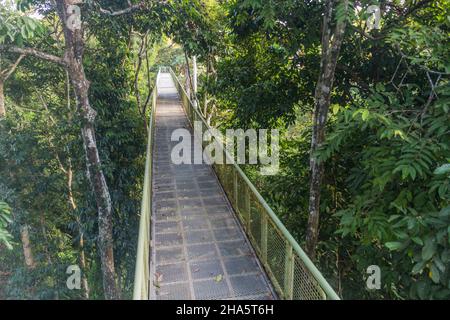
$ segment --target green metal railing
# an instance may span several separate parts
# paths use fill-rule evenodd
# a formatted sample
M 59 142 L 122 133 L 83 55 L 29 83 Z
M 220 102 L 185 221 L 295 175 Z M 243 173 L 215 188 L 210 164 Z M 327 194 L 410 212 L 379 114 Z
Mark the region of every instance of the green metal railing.
M 224 160 L 225 164 L 214 164 L 213 167 L 236 213 L 275 289 L 282 299 L 309 300 L 328 299 L 339 300 L 338 296 L 319 271 L 256 189 L 238 165 Z M 174 72 L 170 69 L 171 74 L 178 92 L 184 109 L 192 125 L 199 120 L 202 124 L 202 133 L 211 128 L 197 109 L 192 103 Z M 224 159 L 231 159 L 227 151 L 223 147 Z M 204 147 L 209 142 L 204 142 Z
M 149 298 L 150 276 L 150 251 L 151 239 L 150 234 L 152 206 L 152 159 L 153 139 L 155 124 L 155 115 L 157 96 L 157 86 L 161 69 L 157 75 L 151 98 L 151 110 L 148 131 L 148 138 L 146 155 L 145 172 L 142 201 L 141 205 L 140 222 L 138 240 L 134 285 L 133 296 L 133 300 L 146 300 Z

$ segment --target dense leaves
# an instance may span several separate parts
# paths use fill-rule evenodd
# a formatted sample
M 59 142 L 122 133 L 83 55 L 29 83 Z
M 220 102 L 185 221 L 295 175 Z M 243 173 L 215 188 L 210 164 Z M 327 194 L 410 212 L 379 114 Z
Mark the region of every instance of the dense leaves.
M 12 221 L 10 217 L 10 210 L 9 206 L 5 203 L 4 202 L 0 202 L 0 245 L 4 245 L 9 248 L 7 249 L 12 249 L 12 246 L 10 242 L 12 238 L 11 234 L 8 232 L 7 227 Z
M 349 23 L 337 68 L 326 141 L 317 155 L 325 165 L 325 176 L 323 180 L 318 261 L 331 283 L 344 298 L 400 298 L 443 299 L 450 297 L 449 268 L 449 182 L 448 167 L 450 159 L 449 120 L 449 1 L 406 1 L 402 4 L 392 1 L 380 3 L 382 14 L 381 29 L 367 30 L 365 8 L 372 3 L 353 0 L 350 5 L 355 11 L 344 17 L 337 9 L 336 20 L 348 19 Z M 252 167 L 246 167 L 254 180 L 300 242 L 304 240 L 307 217 L 309 172 L 309 147 L 313 96 L 319 68 L 320 20 L 321 5 L 317 2 L 282 1 L 278 2 L 236 1 L 230 6 L 229 46 L 219 63 L 216 96 L 221 106 L 214 120 L 221 126 L 274 126 L 283 130 L 281 153 L 281 173 L 272 177 L 260 177 Z M 382 290 L 369 291 L 365 287 L 366 268 L 375 264 L 382 269 Z
M 316 264 L 342 298 L 413 299 L 448 299 L 450 295 L 450 93 L 449 0 L 391 1 L 349 1 L 349 12 L 339 3 L 330 24 L 346 21 L 348 25 L 337 64 L 325 142 L 316 154 L 325 167 L 321 193 L 320 237 Z M 175 0 L 159 3 L 148 1 L 86 1 L 81 5 L 86 33 L 84 64 L 87 76 L 91 82 L 90 99 L 98 114 L 96 126 L 103 168 L 112 195 L 116 273 L 123 297 L 129 297 L 133 276 L 139 205 L 142 188 L 146 132 L 142 102 L 154 84 L 153 73 L 159 65 L 170 65 L 182 75 L 190 91 L 186 65 L 196 59 L 200 75 L 197 98 L 204 115 L 218 128 L 278 128 L 281 133 L 281 171 L 275 176 L 260 176 L 255 166 L 244 166 L 245 170 L 300 244 L 304 244 L 308 214 L 311 132 L 314 97 L 321 61 L 321 31 L 325 1 L 194 0 Z M 7 118 L 0 121 L 0 269 L 8 278 L 6 285 L 0 286 L 0 296 L 19 298 L 80 298 L 83 293 L 68 290 L 65 284 L 67 265 L 80 263 L 81 252 L 86 256 L 85 274 L 90 288 L 90 298 L 102 298 L 101 269 L 98 257 L 95 204 L 85 172 L 84 157 L 79 130 L 81 125 L 71 88 L 64 70 L 27 55 L 5 85 Z M 38 19 L 6 7 L 0 9 L 0 45 L 32 46 L 49 53 L 60 55 L 62 46 L 57 18 L 47 1 L 18 1 L 23 12 L 35 6 L 42 16 Z M 368 290 L 365 283 L 367 267 L 377 264 L 381 269 L 381 290 Z M 24 265 L 22 231 L 28 228 L 35 267 Z M 378 4 L 382 14 L 378 29 L 369 30 L 367 7 Z M 11 65 L 18 57 L 12 53 L 2 53 L 1 64 Z M 126 14 L 111 14 L 128 8 L 128 4 L 141 6 Z M 70 185 L 67 174 L 69 167 L 74 174 Z M 11 244 L 15 250 L 2 250 Z

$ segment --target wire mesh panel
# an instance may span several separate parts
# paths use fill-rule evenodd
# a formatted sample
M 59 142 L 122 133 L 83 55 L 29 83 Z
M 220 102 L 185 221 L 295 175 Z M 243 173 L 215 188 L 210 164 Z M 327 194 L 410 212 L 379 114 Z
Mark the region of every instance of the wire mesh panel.
M 261 253 L 261 219 L 263 213 L 259 204 L 255 196 L 252 193 L 250 196 L 250 210 L 249 231 L 249 235 L 255 248 L 257 252 Z
M 238 174 L 236 178 L 237 198 L 237 207 L 235 208 L 238 213 L 242 223 L 245 228 L 248 226 L 249 216 L 250 215 L 249 208 L 250 199 L 249 196 L 249 190 L 248 188 L 243 181 L 242 177 Z
M 233 167 L 229 165 L 224 164 L 224 177 L 222 185 L 223 186 L 226 193 L 231 204 L 235 203 L 235 199 L 234 178 L 234 174 Z
M 213 165 L 214 171 L 215 171 L 218 178 L 221 183 L 224 181 L 225 167 L 225 165 L 223 164 L 215 164 Z
M 307 269 L 304 264 L 299 258 L 295 256 L 294 259 L 294 278 L 293 295 L 293 299 L 298 300 L 313 300 L 326 299 L 325 292 L 321 288 L 319 284 L 310 273 Z
M 283 236 L 279 234 L 278 230 L 274 227 L 272 223 L 268 223 L 267 228 L 267 263 L 270 269 L 274 279 L 276 278 L 277 286 L 282 292 L 284 297 L 285 268 L 286 256 L 285 257 L 286 249 L 286 242 Z

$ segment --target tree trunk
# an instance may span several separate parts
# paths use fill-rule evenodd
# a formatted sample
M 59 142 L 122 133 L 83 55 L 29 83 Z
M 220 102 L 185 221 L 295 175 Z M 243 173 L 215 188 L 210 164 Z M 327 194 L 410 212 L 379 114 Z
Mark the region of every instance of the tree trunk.
M 10 77 L 17 67 L 21 61 L 25 56 L 25 54 L 21 54 L 13 64 L 7 69 L 1 70 L 0 68 L 0 118 L 5 117 L 6 115 L 5 99 L 4 90 L 4 84 L 6 80 Z
M 40 220 L 41 230 L 42 236 L 44 240 L 44 251 L 47 261 L 47 262 L 49 265 L 53 265 L 53 261 L 52 261 L 50 253 L 48 247 L 49 249 L 49 242 L 47 236 L 46 223 L 45 218 L 43 213 L 41 211 L 40 216 Z
M 98 212 L 98 226 L 99 230 L 98 241 L 98 247 L 100 255 L 103 278 L 104 295 L 106 299 L 119 299 L 119 292 L 115 278 L 114 258 L 113 251 L 112 220 L 112 207 L 110 193 L 101 166 L 95 135 L 94 121 L 96 116 L 96 111 L 91 107 L 88 96 L 89 86 L 89 82 L 86 77 L 83 66 L 83 60 L 84 42 L 82 28 L 69 28 L 67 23 L 68 17 L 67 12 L 68 0 L 57 0 L 57 6 L 58 14 L 62 22 L 64 33 L 66 48 L 64 58 L 74 90 L 78 109 L 82 117 L 83 123 L 81 131 L 85 151 L 88 177 L 92 187 L 96 201 Z
M 198 91 L 198 73 L 197 60 L 195 54 L 192 58 L 193 70 L 193 93 L 195 97 Z
M 85 149 L 88 172 L 90 182 L 93 188 L 98 210 L 98 217 L 99 239 L 98 243 L 102 267 L 104 292 L 107 299 L 119 299 L 119 294 L 115 280 L 112 228 L 112 205 L 108 187 L 102 169 L 96 142 L 94 124 L 95 112 L 90 106 L 87 95 L 88 89 L 88 84 L 83 71 L 79 65 L 73 65 L 72 76 L 72 82 L 75 88 L 75 92 L 81 113 L 84 119 L 84 124 L 81 131 Z
M 25 264 L 29 270 L 35 268 L 36 264 L 34 260 L 34 259 L 30 243 L 29 231 L 29 227 L 26 225 L 21 227 L 20 234 L 22 244 L 23 248 Z
M 203 101 L 203 115 L 206 119 L 207 116 L 208 106 L 208 96 L 210 73 L 210 67 L 209 58 L 207 58 L 206 65 L 206 75 L 204 92 Z
M 217 82 L 217 74 L 214 67 L 215 59 L 213 54 L 209 54 L 207 59 L 206 66 L 206 77 L 204 93 L 203 110 L 204 117 L 207 119 L 207 123 L 210 124 L 216 108 L 215 109 L 214 99 L 208 99 L 208 93 L 210 89 L 210 85 Z M 211 109 L 208 114 L 208 108 Z M 209 108 L 210 103 L 211 107 Z
M 197 60 L 195 54 L 192 58 L 193 70 L 192 81 L 193 103 L 194 107 L 198 107 L 198 101 L 197 97 L 198 89 L 198 75 Z
M 53 270 L 53 262 L 50 254 L 49 247 L 49 243 L 47 235 L 46 224 L 46 222 L 44 214 L 41 211 L 40 216 L 40 220 L 41 230 L 42 236 L 44 240 L 44 251 L 47 261 L 49 267 Z M 60 299 L 59 288 L 58 286 L 55 286 L 55 300 L 59 300 Z M 56 277 L 54 273 L 55 279 Z
M 185 55 L 186 67 L 185 72 L 186 70 L 186 84 L 185 82 L 186 89 L 186 93 L 193 103 L 194 107 L 197 107 L 198 103 L 197 102 L 197 92 L 195 88 L 194 87 L 194 81 L 191 74 L 190 69 L 189 59 L 187 54 L 185 50 Z M 197 72 L 196 68 L 197 70 L 196 59 L 195 62 L 195 72 Z
M 86 261 L 84 247 L 84 234 L 82 230 L 81 223 L 79 218 L 77 218 L 77 222 L 79 231 L 79 235 L 80 239 L 79 238 L 80 257 L 79 261 L 82 272 L 82 278 L 83 296 L 85 299 L 89 299 L 89 287 L 86 275 Z M 75 211 L 77 207 L 73 193 L 73 172 L 71 162 L 69 158 L 69 164 L 67 170 L 67 178 L 68 196 L 70 205 L 72 210 Z
M 328 0 L 325 5 L 325 11 L 323 20 L 322 39 L 322 53 L 319 78 L 316 86 L 315 95 L 315 104 L 311 143 L 310 160 L 310 170 L 311 174 L 309 204 L 309 214 L 306 241 L 306 249 L 311 259 L 315 260 L 319 231 L 320 203 L 320 192 L 323 173 L 323 164 L 317 158 L 316 152 L 321 146 L 325 140 L 325 127 L 326 125 L 337 61 L 344 36 L 346 23 L 345 19 L 336 23 L 334 33 L 332 29 L 333 14 L 339 1 L 335 0 Z M 348 6 L 348 0 L 343 1 L 346 11 Z
M 6 116 L 5 100 L 4 91 L 4 83 L 1 79 L 0 81 L 0 118 L 2 118 Z
M 185 87 L 186 93 L 189 98 L 191 98 L 191 86 L 190 75 L 189 66 L 190 65 L 186 64 L 185 69 Z
M 80 263 L 80 267 L 82 271 L 82 280 L 83 296 L 85 299 L 89 299 L 89 288 L 88 281 L 86 275 L 86 261 L 84 247 L 84 233 L 80 231 L 80 239 L 79 243 L 80 249 L 80 260 L 79 258 Z

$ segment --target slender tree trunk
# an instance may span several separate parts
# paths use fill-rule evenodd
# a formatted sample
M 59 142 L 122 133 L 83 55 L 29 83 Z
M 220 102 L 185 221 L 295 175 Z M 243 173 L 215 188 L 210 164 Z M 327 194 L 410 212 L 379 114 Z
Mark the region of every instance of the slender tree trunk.
M 196 108 L 197 106 L 197 100 L 196 89 L 194 89 L 193 81 L 190 69 L 189 59 L 187 54 L 185 50 L 186 71 L 186 85 L 185 83 L 186 88 L 186 92 L 193 103 Z
M 36 264 L 34 260 L 34 259 L 30 242 L 29 229 L 30 228 L 27 225 L 21 226 L 20 235 L 23 249 L 25 264 L 27 268 L 31 269 L 35 268 Z
M 211 108 L 210 112 L 207 117 L 206 120 L 208 125 L 211 125 L 211 121 L 215 111 L 215 105 L 213 104 Z
M 208 105 L 208 91 L 209 87 L 210 71 L 210 63 L 209 58 L 208 56 L 206 63 L 206 77 L 204 94 L 203 99 L 203 114 L 205 118 L 207 117 Z
M 4 84 L 7 79 L 12 75 L 21 61 L 25 56 L 25 54 L 21 54 L 17 59 L 9 68 L 2 70 L 0 68 L 0 118 L 5 117 L 6 115 L 5 99 L 4 90 Z
M 216 108 L 214 104 L 214 100 L 212 99 L 208 99 L 208 92 L 210 89 L 210 85 L 211 83 L 215 83 L 217 80 L 217 74 L 214 67 L 215 59 L 213 54 L 208 55 L 207 63 L 206 80 L 206 84 L 204 92 L 204 115 L 207 120 L 207 123 L 210 124 Z M 211 103 L 211 106 L 209 112 L 208 114 L 208 108 Z
M 69 160 L 69 164 L 67 169 L 66 171 L 67 179 L 68 197 L 71 208 L 74 212 L 77 208 L 77 207 L 73 193 L 73 172 L 71 162 L 71 160 Z
M 83 66 L 83 61 L 84 41 L 82 28 L 69 28 L 68 21 L 67 7 L 71 2 L 67 0 L 57 0 L 57 11 L 63 26 L 66 50 L 64 58 L 74 90 L 78 109 L 82 117 L 83 123 L 81 131 L 86 157 L 88 177 L 92 187 L 96 201 L 98 210 L 98 226 L 99 230 L 98 243 L 98 247 L 100 255 L 103 278 L 104 295 L 106 299 L 119 299 L 119 294 L 115 277 L 112 228 L 112 206 L 110 194 L 102 168 L 96 141 L 94 123 L 96 115 L 96 111 L 91 107 L 88 94 L 90 84 L 86 77 Z
M 322 39 L 322 53 L 319 78 L 316 86 L 315 95 L 315 104 L 311 143 L 310 164 L 311 179 L 310 181 L 309 214 L 306 241 L 306 249 L 311 259 L 315 259 L 319 232 L 320 202 L 320 192 L 323 173 L 323 164 L 317 158 L 316 152 L 325 141 L 325 127 L 326 125 L 337 61 L 344 36 L 346 23 L 345 19 L 342 21 L 337 22 L 333 32 L 332 24 L 334 20 L 334 12 L 339 1 L 337 0 L 327 0 L 325 6 L 325 11 L 323 20 Z M 344 0 L 343 3 L 347 11 L 348 0 Z
M 47 236 L 46 223 L 45 218 L 43 213 L 41 213 L 40 216 L 41 231 L 44 241 L 44 250 L 48 265 L 52 265 L 53 263 L 48 247 L 49 247 L 49 244 Z
M 147 111 L 147 109 L 151 99 L 152 91 L 151 89 L 152 85 L 150 70 L 149 56 L 148 49 L 147 47 L 145 53 L 146 67 L 147 85 L 147 89 L 148 91 L 146 100 L 144 104 L 142 113 L 143 115 L 143 120 L 146 131 L 148 131 L 147 116 L 146 117 Z M 156 86 L 157 84 L 158 83 L 153 84 Z
M 198 89 L 198 74 L 197 59 L 195 55 L 192 58 L 193 69 L 192 82 L 193 99 L 193 103 L 195 107 L 198 107 L 198 101 L 197 97 Z
M 50 254 L 49 247 L 49 243 L 47 235 L 45 215 L 41 212 L 40 217 L 41 232 L 44 240 L 44 250 L 48 265 L 52 268 L 53 268 L 53 262 Z M 59 288 L 58 286 L 55 286 L 55 300 L 59 300 L 60 299 Z
M 80 250 L 80 260 L 79 258 L 80 263 L 80 267 L 82 271 L 82 280 L 83 296 L 85 299 L 89 299 L 90 290 L 89 289 L 88 281 L 86 275 L 86 261 L 84 247 L 84 234 L 80 229 L 80 238 L 79 242 Z
M 151 82 L 149 70 L 148 51 L 148 38 L 147 33 L 141 38 L 141 43 L 138 54 L 138 59 L 135 64 L 135 72 L 134 87 L 136 99 L 137 106 L 138 110 L 142 117 L 145 129 L 147 130 L 148 128 L 146 116 L 146 112 L 149 102 L 150 102 L 151 92 L 150 88 Z M 139 77 L 144 58 L 146 61 L 147 86 L 149 91 L 143 105 L 141 103 L 141 97 L 139 89 Z
M 196 95 L 198 91 L 198 74 L 197 59 L 195 55 L 192 57 L 193 71 L 193 94 Z
M 141 38 L 141 42 L 138 53 L 138 58 L 136 62 L 135 63 L 135 71 L 134 86 L 136 101 L 138 110 L 142 115 L 141 103 L 141 99 L 139 87 L 139 76 L 142 64 L 143 57 L 144 53 L 144 50 L 146 53 L 146 43 L 145 36 Z
M 55 156 L 59 165 L 61 171 L 65 174 L 67 181 L 68 200 L 72 211 L 75 212 L 77 208 L 75 198 L 73 192 L 73 175 L 72 162 L 70 156 L 68 159 L 68 164 L 66 169 L 62 162 L 54 145 L 50 139 L 50 146 L 55 149 Z M 79 217 L 77 215 L 76 220 L 78 226 L 80 241 L 79 239 L 80 257 L 80 266 L 83 272 L 82 275 L 83 296 L 85 299 L 89 299 L 89 288 L 86 275 L 86 263 L 84 247 L 84 235 Z M 67 95 L 67 104 L 69 111 L 69 118 L 72 118 L 72 114 L 70 108 L 70 82 L 66 83 Z M 47 240 L 46 236 L 44 218 L 45 217 L 41 216 L 41 224 L 43 228 L 43 234 L 45 239 Z M 45 110 L 49 111 L 46 103 L 41 94 L 39 94 L 42 103 Z M 50 119 L 53 125 L 57 125 L 56 121 L 50 115 Z M 49 255 L 47 255 L 49 263 L 52 263 Z M 68 72 L 66 72 L 68 82 L 69 80 Z M 48 253 L 48 250 L 45 251 Z
M 84 233 L 82 229 L 80 220 L 81 219 L 77 218 L 77 222 L 79 231 L 79 240 L 80 256 L 79 261 L 82 272 L 82 278 L 83 296 L 85 299 L 89 299 L 89 287 L 86 275 L 86 261 L 84 247 Z M 77 207 L 73 193 L 73 172 L 71 162 L 69 158 L 69 165 L 67 171 L 67 178 L 68 196 L 70 205 L 72 210 L 75 211 Z
M 86 160 L 88 168 L 89 179 L 93 187 L 98 210 L 99 246 L 100 256 L 102 265 L 103 283 L 106 299 L 119 299 L 119 294 L 115 279 L 112 229 L 112 205 L 108 187 L 102 169 L 96 142 L 94 125 L 95 111 L 90 107 L 87 95 L 87 83 L 84 77 L 84 72 L 78 73 L 79 79 L 76 74 L 72 82 L 76 88 L 75 90 L 78 102 L 84 118 L 84 124 L 82 130 L 82 134 L 86 155 Z M 78 72 L 77 68 L 75 65 L 74 75 Z
M 191 84 L 190 77 L 189 64 L 187 63 L 185 67 L 185 87 L 186 93 L 189 98 L 191 98 Z
M 4 83 L 1 79 L 0 81 L 0 118 L 2 118 L 6 116 L 5 100 L 4 91 Z

